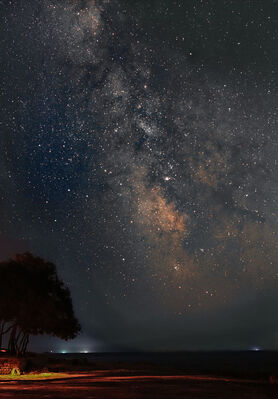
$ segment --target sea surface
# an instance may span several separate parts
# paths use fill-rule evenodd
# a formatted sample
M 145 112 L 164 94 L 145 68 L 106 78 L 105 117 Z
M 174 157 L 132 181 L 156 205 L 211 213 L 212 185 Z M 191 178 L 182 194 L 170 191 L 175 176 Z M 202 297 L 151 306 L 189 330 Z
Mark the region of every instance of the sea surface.
M 144 367 L 148 366 L 171 368 L 190 374 L 208 374 L 239 377 L 246 378 L 267 379 L 272 375 L 278 377 L 278 351 L 264 351 L 238 351 L 190 352 L 148 352 L 94 353 L 78 353 L 56 354 L 51 354 L 51 357 L 58 357 L 61 359 L 74 359 L 103 366 L 109 366 L 113 365 L 116 367 L 127 364 L 131 367 Z

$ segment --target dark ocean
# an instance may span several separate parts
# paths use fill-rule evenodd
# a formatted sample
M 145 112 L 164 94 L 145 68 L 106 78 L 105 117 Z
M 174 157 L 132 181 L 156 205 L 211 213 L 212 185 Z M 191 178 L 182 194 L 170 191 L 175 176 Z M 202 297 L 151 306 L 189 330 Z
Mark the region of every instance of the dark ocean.
M 93 364 L 97 368 L 121 367 L 130 369 L 137 368 L 174 369 L 183 373 L 193 374 L 228 375 L 237 377 L 266 379 L 271 375 L 278 376 L 278 351 L 219 351 L 215 352 L 139 352 L 133 353 L 127 352 L 123 353 L 87 353 L 48 354 L 52 357 Z

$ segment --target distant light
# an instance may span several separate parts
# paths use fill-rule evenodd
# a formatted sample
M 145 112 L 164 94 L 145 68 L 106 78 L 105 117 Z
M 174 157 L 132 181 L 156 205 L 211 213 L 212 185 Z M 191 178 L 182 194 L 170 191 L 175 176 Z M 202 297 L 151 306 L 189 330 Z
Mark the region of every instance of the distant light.
M 83 353 L 86 354 L 90 352 L 88 350 L 84 350 L 79 353 Z
M 66 354 L 68 352 L 66 350 L 62 350 L 61 352 L 62 354 Z
M 249 350 L 255 351 L 259 351 L 262 349 L 259 347 L 251 347 L 251 349 Z

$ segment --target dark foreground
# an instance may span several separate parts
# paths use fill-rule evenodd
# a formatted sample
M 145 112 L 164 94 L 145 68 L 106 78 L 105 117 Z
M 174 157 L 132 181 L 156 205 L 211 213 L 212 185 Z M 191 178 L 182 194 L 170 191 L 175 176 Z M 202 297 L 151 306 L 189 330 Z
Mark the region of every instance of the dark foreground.
M 278 384 L 273 384 L 266 382 L 256 382 L 217 377 L 174 375 L 132 375 L 127 371 L 122 371 L 121 375 L 117 375 L 107 372 L 93 373 L 78 377 L 54 380 L 34 381 L 0 381 L 0 398 L 28 398 L 32 399 L 47 398 L 88 398 L 111 399 L 161 398 L 170 399 L 179 398 L 198 399 L 205 398 L 224 399 L 236 398 L 240 399 L 269 398 L 278 398 Z
M 162 398 L 173 399 L 177 398 L 198 399 L 258 399 L 278 398 L 278 352 L 263 352 L 257 353 L 250 352 L 187 353 L 147 354 L 99 354 L 37 355 L 31 359 L 33 370 L 48 372 L 67 372 L 58 379 L 39 380 L 26 376 L 29 380 L 0 380 L 0 398 L 28 398 L 32 399 L 51 398 L 88 399 L 92 398 L 105 399 L 149 399 Z

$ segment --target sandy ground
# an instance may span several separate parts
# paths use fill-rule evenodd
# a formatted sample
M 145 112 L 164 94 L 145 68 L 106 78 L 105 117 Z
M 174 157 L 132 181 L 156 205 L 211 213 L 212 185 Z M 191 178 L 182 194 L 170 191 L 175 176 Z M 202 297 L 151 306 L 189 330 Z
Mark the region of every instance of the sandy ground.
M 49 398 L 88 399 L 92 398 L 105 399 L 153 399 L 157 398 L 166 399 L 233 399 L 278 399 L 278 353 L 274 352 L 259 353 L 197 353 L 175 354 L 123 354 L 59 355 L 30 355 L 26 360 L 30 370 L 37 370 L 36 374 L 30 372 L 17 377 L 0 376 L 0 398 L 38 399 Z
M 69 374 L 67 373 L 48 374 L 23 376 L 11 379 L 0 378 L 0 398 L 28 398 L 32 399 L 47 398 L 70 398 L 75 399 L 79 398 L 118 399 L 135 399 L 140 398 L 149 399 L 162 398 L 173 399 L 177 398 L 200 399 L 208 398 L 219 399 L 224 399 L 236 398 L 240 399 L 271 398 L 278 398 L 278 384 L 271 384 L 267 382 L 258 382 L 249 380 L 231 379 L 222 377 L 183 375 L 138 375 L 138 373 L 130 376 L 130 370 L 126 373 L 122 369 L 120 374 L 111 372 L 107 370 L 101 371 Z

